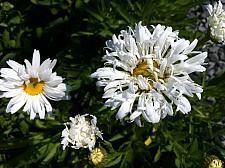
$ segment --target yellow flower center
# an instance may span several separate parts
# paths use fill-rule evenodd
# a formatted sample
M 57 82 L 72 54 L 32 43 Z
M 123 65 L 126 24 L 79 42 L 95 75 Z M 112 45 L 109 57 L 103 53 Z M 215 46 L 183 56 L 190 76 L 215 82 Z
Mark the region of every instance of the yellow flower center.
M 141 75 L 146 78 L 149 79 L 149 87 L 150 89 L 155 86 L 154 85 L 153 83 L 159 81 L 164 82 L 162 83 L 167 82 L 167 81 L 170 77 L 172 73 L 172 69 L 168 67 L 165 70 L 163 75 L 161 77 L 160 74 L 160 64 L 157 60 L 153 60 L 153 68 L 152 70 L 150 69 L 148 64 L 146 60 L 145 60 L 141 62 L 137 65 L 137 66 L 133 71 L 132 76 L 137 77 L 140 75 Z
M 151 74 L 150 73 L 148 70 L 148 66 L 147 61 L 146 61 L 139 63 L 137 67 L 133 70 L 133 76 L 137 76 L 136 77 L 140 75 L 145 76 L 143 77 L 147 77 Z
M 30 78 L 30 83 L 26 85 L 27 84 L 23 84 L 24 90 L 26 93 L 32 96 L 34 96 L 40 94 L 42 92 L 43 92 L 44 85 L 45 85 L 44 81 L 40 81 L 39 83 L 37 78 Z

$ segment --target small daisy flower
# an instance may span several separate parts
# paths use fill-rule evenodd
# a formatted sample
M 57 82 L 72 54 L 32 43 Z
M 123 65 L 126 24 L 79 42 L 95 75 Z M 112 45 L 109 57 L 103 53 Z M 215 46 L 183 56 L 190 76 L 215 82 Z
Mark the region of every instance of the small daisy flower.
M 119 109 L 115 119 L 122 119 L 127 116 L 129 116 L 130 121 L 134 121 L 141 127 L 140 115 L 148 122 L 153 123 L 157 123 L 168 115 L 172 116 L 174 114 L 173 109 L 174 104 L 176 107 L 176 111 L 181 111 L 184 115 L 191 111 L 191 106 L 186 96 L 193 97 L 195 93 L 200 100 L 201 97 L 202 87 L 197 84 L 190 78 L 189 74 L 193 72 L 202 72 L 206 70 L 202 65 L 207 56 L 207 52 L 193 51 L 197 43 L 196 39 L 191 43 L 187 40 L 178 37 L 178 31 L 172 31 L 172 27 L 166 27 L 161 25 L 153 26 L 153 32 L 151 33 L 146 26 L 142 26 L 140 21 L 136 26 L 134 30 L 131 28 L 127 31 L 123 29 L 118 37 L 113 35 L 112 40 L 106 41 L 107 51 L 103 58 L 105 62 L 105 66 L 99 69 L 90 76 L 98 79 L 97 86 L 104 86 L 104 93 L 103 98 L 108 99 L 104 104 L 112 109 L 120 108 Z
M 217 2 L 215 2 L 213 6 L 210 3 L 207 7 L 208 11 L 210 15 L 208 18 L 208 21 L 210 29 L 211 37 L 219 42 L 224 42 L 225 38 L 225 11 L 223 10 L 223 6 L 220 0 Z
M 41 64 L 40 63 L 40 54 L 38 50 L 34 50 L 33 55 L 32 64 L 27 60 L 25 60 L 25 66 L 18 63 L 12 60 L 6 61 L 10 68 L 0 68 L 0 78 L 1 76 L 0 83 L 0 97 L 11 98 L 7 106 L 6 111 L 12 114 L 16 112 L 23 107 L 23 111 L 28 113 L 30 115 L 30 119 L 33 119 L 38 116 L 40 119 L 44 119 L 46 113 L 52 113 L 52 107 L 47 98 L 51 100 L 57 101 L 62 100 L 65 95 L 66 86 L 63 82 L 63 77 L 57 76 L 56 72 L 52 72 L 53 69 L 56 63 L 56 60 L 52 60 L 48 59 Z
M 84 148 L 89 148 L 90 151 L 94 148 L 96 140 L 96 136 L 102 139 L 103 139 L 102 134 L 99 130 L 97 126 L 96 127 L 97 122 L 97 118 L 95 116 L 91 115 L 92 119 L 89 121 L 86 117 L 89 115 L 87 114 L 83 115 L 76 115 L 75 118 L 70 117 L 71 122 L 65 123 L 66 128 L 62 131 L 62 135 L 63 139 L 62 138 L 61 144 L 63 144 L 63 150 L 68 146 L 75 149 Z

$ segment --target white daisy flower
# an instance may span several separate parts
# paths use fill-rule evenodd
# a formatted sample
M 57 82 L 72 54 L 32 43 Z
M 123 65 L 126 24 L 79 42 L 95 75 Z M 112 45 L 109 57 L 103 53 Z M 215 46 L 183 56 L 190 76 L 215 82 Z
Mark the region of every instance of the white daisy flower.
M 223 6 L 220 0 L 219 1 L 214 3 L 214 5 L 213 7 L 210 3 L 207 7 L 208 11 L 210 15 L 208 18 L 208 21 L 212 38 L 213 38 L 219 42 L 224 42 L 225 38 L 225 11 L 223 10 Z
M 62 138 L 61 144 L 63 144 L 63 150 L 68 146 L 75 149 L 84 148 L 89 148 L 90 151 L 94 148 L 96 140 L 96 136 L 100 137 L 102 140 L 102 133 L 101 133 L 96 125 L 97 123 L 97 119 L 95 116 L 91 115 L 90 116 L 93 118 L 89 121 L 86 117 L 88 116 L 88 114 L 84 114 L 86 115 L 76 115 L 75 118 L 70 117 L 71 122 L 65 123 L 66 128 L 62 131 L 62 135 L 63 139 Z M 69 129 L 68 127 L 67 125 L 69 125 Z
M 6 61 L 10 68 L 1 68 L 0 71 L 2 79 L 0 79 L 0 89 L 1 93 L 0 97 L 11 98 L 7 106 L 6 111 L 12 114 L 16 112 L 24 106 L 23 111 L 27 112 L 30 116 L 30 119 L 34 119 L 38 115 L 40 119 L 45 119 L 45 112 L 50 113 L 52 112 L 52 107 L 47 98 L 56 101 L 61 100 L 65 96 L 66 86 L 63 82 L 63 77 L 57 76 L 56 72 L 52 72 L 52 70 L 56 64 L 56 60 L 51 61 L 50 59 L 45 60 L 41 65 L 40 62 L 40 54 L 38 50 L 34 50 L 32 64 L 27 60 L 24 61 L 26 66 L 20 64 L 12 60 Z
M 142 116 L 148 122 L 155 123 L 159 122 L 161 118 L 174 114 L 172 107 L 173 103 L 176 107 L 176 111 L 181 111 L 184 115 L 191 111 L 191 106 L 186 96 L 192 97 L 195 93 L 200 99 L 203 88 L 192 81 L 189 74 L 193 72 L 202 72 L 206 70 L 202 65 L 207 55 L 206 51 L 205 53 L 194 51 L 193 50 L 197 44 L 197 40 L 195 40 L 191 43 L 187 40 L 179 38 L 177 31 L 172 31 L 172 28 L 159 25 L 155 27 L 153 26 L 154 31 L 151 33 L 146 26 L 142 26 L 140 21 L 133 31 L 130 27 L 128 31 L 122 30 L 119 36 L 117 38 L 114 34 L 112 38 L 113 39 L 106 42 L 107 48 L 106 55 L 102 58 L 106 62 L 104 67 L 99 69 L 90 76 L 98 79 L 97 86 L 105 86 L 103 98 L 109 99 L 104 104 L 112 109 L 119 108 L 116 118 L 118 119 L 122 119 L 129 114 L 130 121 L 135 121 L 141 127 L 140 116 Z

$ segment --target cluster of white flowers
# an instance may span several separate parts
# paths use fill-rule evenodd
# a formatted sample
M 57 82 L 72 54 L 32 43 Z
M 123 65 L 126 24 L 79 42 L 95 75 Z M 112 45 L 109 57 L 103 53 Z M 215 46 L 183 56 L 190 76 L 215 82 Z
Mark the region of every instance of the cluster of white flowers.
M 62 100 L 65 95 L 66 86 L 63 82 L 63 77 L 57 76 L 56 72 L 53 73 L 52 71 L 56 63 L 56 60 L 51 61 L 50 59 L 45 60 L 41 65 L 40 62 L 40 54 L 38 50 L 34 50 L 32 64 L 27 60 L 25 60 L 25 66 L 18 63 L 12 60 L 7 61 L 7 64 L 12 68 L 0 68 L 0 78 L 1 76 L 0 83 L 0 98 L 12 98 L 7 105 L 6 112 L 14 113 L 24 106 L 23 111 L 27 112 L 30 116 L 30 119 L 34 119 L 37 116 L 42 119 L 46 118 L 45 117 L 45 112 L 50 113 L 52 112 L 52 107 L 46 97 L 51 100 L 57 101 Z
M 187 40 L 178 37 L 178 31 L 172 31 L 172 27 L 167 27 L 160 25 L 152 26 L 153 32 L 151 33 L 146 26 L 142 26 L 140 21 L 136 26 L 134 30 L 129 27 L 129 31 L 123 30 L 117 38 L 114 34 L 112 38 L 113 39 L 106 42 L 107 48 L 106 55 L 102 57 L 106 62 L 104 67 L 99 69 L 90 76 L 98 79 L 97 86 L 105 86 L 103 98 L 109 99 L 104 104 L 112 109 L 119 108 L 116 118 L 118 119 L 122 119 L 129 114 L 130 121 L 135 121 L 141 127 L 140 115 L 148 122 L 156 123 L 168 115 L 172 116 L 174 114 L 172 104 L 176 105 L 176 111 L 181 111 L 184 115 L 191 111 L 191 106 L 186 96 L 192 97 L 195 93 L 200 100 L 203 88 L 192 81 L 189 74 L 193 72 L 202 72 L 206 70 L 202 65 L 207 56 L 207 52 L 193 51 L 193 50 L 197 44 L 197 40 L 195 40 L 191 43 Z
M 210 15 L 208 18 L 208 23 L 210 28 L 210 32 L 212 37 L 213 38 L 219 42 L 224 42 L 225 38 L 225 11 L 223 10 L 223 6 L 220 0 L 219 1 L 214 3 L 214 5 L 213 7 L 210 3 L 207 7 L 208 11 Z
M 84 148 L 89 148 L 90 151 L 94 148 L 96 140 L 96 136 L 100 137 L 102 140 L 102 133 L 101 133 L 96 125 L 97 123 L 97 119 L 95 116 L 91 115 L 92 119 L 90 121 L 85 117 L 89 115 L 87 114 L 83 115 L 76 115 L 75 118 L 70 117 L 71 122 L 65 123 L 66 128 L 62 131 L 62 135 L 63 139 L 62 138 L 61 144 L 63 144 L 63 149 L 64 149 L 68 146 L 70 146 L 75 149 Z M 68 124 L 69 128 L 67 126 Z M 71 145 L 68 144 L 70 143 Z

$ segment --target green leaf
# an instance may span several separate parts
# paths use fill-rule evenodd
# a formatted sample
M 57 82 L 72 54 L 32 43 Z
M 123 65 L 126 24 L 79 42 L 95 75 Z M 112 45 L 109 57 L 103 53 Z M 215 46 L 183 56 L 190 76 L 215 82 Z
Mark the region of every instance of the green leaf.
M 60 4 L 57 2 L 55 2 L 51 0 L 31 0 L 32 3 L 36 5 L 50 6 Z
M 9 20 L 9 24 L 20 24 L 21 22 L 21 18 L 18 16 L 16 16 L 14 17 Z
M 115 10 L 117 10 L 120 15 L 129 23 L 134 23 L 134 19 L 133 18 L 129 13 L 125 7 L 122 3 L 118 3 L 115 1 L 111 1 L 111 3 Z
M 0 64 L 5 64 L 6 61 L 10 59 L 14 59 L 16 55 L 16 53 L 9 53 L 5 55 L 1 61 Z
M 81 86 L 82 82 L 83 81 L 78 79 L 76 80 L 70 81 L 69 84 L 72 88 L 72 90 L 78 90 Z
M 112 142 L 120 139 L 124 137 L 124 135 L 123 135 L 119 133 L 119 134 L 116 135 L 109 139 L 110 142 Z
M 59 146 L 60 146 L 60 143 L 55 143 L 57 144 L 50 143 L 48 147 L 48 152 L 46 153 L 48 153 L 46 157 L 44 158 L 43 162 L 48 163 L 51 161 L 51 160 L 55 155 Z
M 49 23 L 49 25 L 48 29 L 49 29 L 62 24 L 68 21 L 68 17 L 66 15 L 65 17 L 61 17 L 56 19 L 53 21 Z
M 133 150 L 130 145 L 128 145 L 125 153 L 124 154 L 124 158 L 123 156 L 122 162 L 120 166 L 120 168 L 129 167 L 130 167 L 131 163 L 132 165 L 133 155 Z
M 199 151 L 198 146 L 198 142 L 197 138 L 195 138 L 192 144 L 190 149 L 190 153 L 195 153 Z
M 4 11 L 9 11 L 14 8 L 14 5 L 9 2 L 2 2 L 4 3 L 0 3 L 0 5 Z
M 181 162 L 180 158 L 176 158 L 175 160 L 175 164 L 177 168 L 180 168 L 181 166 Z
M 159 147 L 156 154 L 154 158 L 154 162 L 156 162 L 160 159 L 161 155 L 161 152 L 160 147 Z
M 114 154 L 112 155 L 108 155 L 107 158 L 108 156 L 107 163 L 106 162 L 105 167 L 111 167 L 116 165 L 121 162 L 122 156 L 124 155 L 120 154 L 119 155 L 119 156 Z
M 5 47 L 9 47 L 10 43 L 10 36 L 8 31 L 6 30 L 4 30 L 2 37 L 3 42 L 4 46 Z
M 86 10 L 86 11 L 99 21 L 102 22 L 103 22 L 104 18 L 100 15 L 99 14 L 98 12 L 93 9 L 89 7 L 84 9 Z
M 178 151 L 182 153 L 189 153 L 187 151 L 183 146 L 176 142 L 173 142 L 174 148 Z
M 22 120 L 19 124 L 21 132 L 24 134 L 28 133 L 29 126 L 28 125 L 25 120 Z
M 43 31 L 42 27 L 37 27 L 36 30 L 36 34 L 39 39 L 42 35 L 43 33 Z

